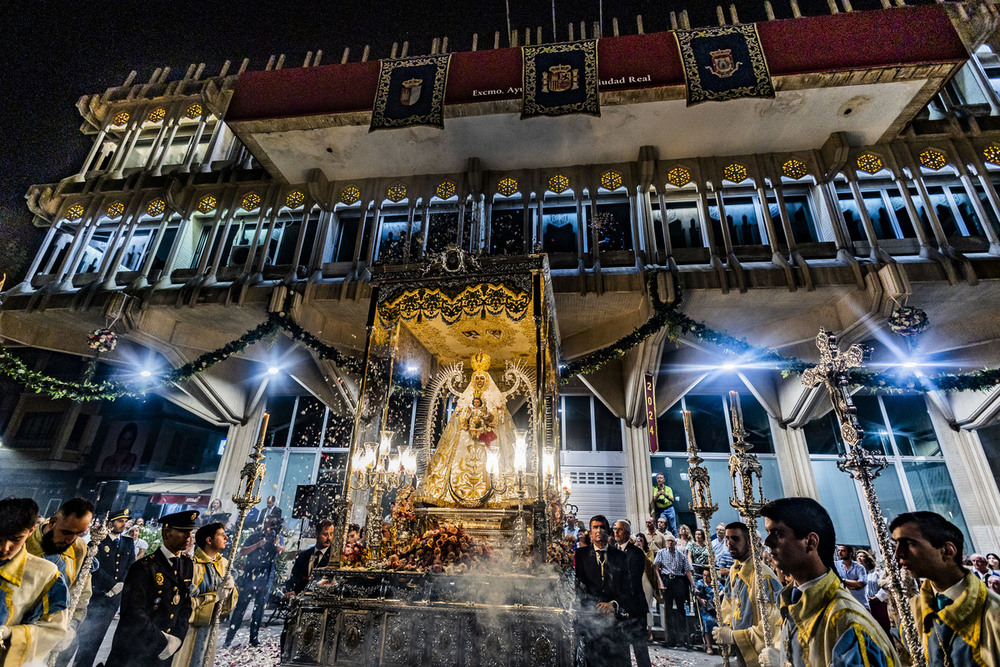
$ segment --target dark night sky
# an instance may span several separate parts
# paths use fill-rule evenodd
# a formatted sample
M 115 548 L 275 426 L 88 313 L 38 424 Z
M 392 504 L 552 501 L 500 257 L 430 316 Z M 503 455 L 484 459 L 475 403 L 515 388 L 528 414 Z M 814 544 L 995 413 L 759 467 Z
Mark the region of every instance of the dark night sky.
M 24 2 L 6 2 L 0 12 L 0 48 L 4 53 L 0 82 L 5 109 L 0 125 L 0 234 L 31 219 L 22 197 L 30 184 L 57 181 L 76 172 L 91 144 L 80 132 L 81 119 L 74 105 L 79 97 L 121 83 L 132 69 L 138 70 L 137 81 L 146 81 L 157 66 L 171 66 L 171 79 L 181 78 L 190 63 L 206 62 L 205 76 L 215 74 L 227 58 L 235 71 L 243 57 L 250 57 L 250 69 L 263 69 L 270 54 L 287 53 L 286 66 L 300 66 L 307 51 L 324 50 L 323 64 L 338 62 L 345 46 L 351 47 L 351 60 L 358 60 L 365 44 L 372 45 L 371 60 L 388 56 L 392 41 L 410 40 L 410 55 L 429 52 L 431 38 L 448 35 L 451 51 L 470 49 L 472 33 L 479 32 L 481 45 L 492 46 L 494 30 L 505 31 L 505 0 L 441 0 L 434 2 L 383 4 L 335 1 L 222 2 L 102 0 L 87 2 L 31 0 Z M 643 15 L 646 32 L 669 29 L 669 9 L 690 6 L 693 23 L 712 23 L 716 3 L 699 0 L 624 0 L 604 3 L 605 34 L 611 34 L 611 17 L 618 16 L 622 33 L 635 33 L 635 14 Z M 511 24 L 514 29 L 542 26 L 547 40 L 551 39 L 551 0 L 510 0 Z M 566 23 L 587 21 L 590 26 L 599 17 L 599 0 L 554 0 L 560 40 L 566 40 Z M 756 0 L 739 0 L 742 20 L 762 20 L 761 3 Z M 799 0 L 807 14 L 811 4 L 823 5 L 823 0 Z M 787 0 L 773 1 L 780 17 Z

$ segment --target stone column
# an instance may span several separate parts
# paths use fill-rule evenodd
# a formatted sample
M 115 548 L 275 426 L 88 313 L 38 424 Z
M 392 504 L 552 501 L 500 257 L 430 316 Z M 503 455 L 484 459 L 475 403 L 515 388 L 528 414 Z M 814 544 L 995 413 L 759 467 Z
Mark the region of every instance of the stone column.
M 57 229 L 57 224 L 52 224 L 48 229 L 42 242 L 40 248 L 25 274 L 25 279 L 20 283 L 9 290 L 7 294 L 26 294 L 34 291 L 31 282 L 38 270 L 43 259 L 50 249 L 56 236 Z
M 648 515 L 648 509 L 652 495 L 649 441 L 645 424 L 631 425 L 626 423 L 624 447 L 627 458 L 627 464 L 625 474 L 626 514 L 633 525 L 633 533 L 642 530 L 644 517 Z M 690 493 L 684 493 L 684 489 L 674 489 L 676 494 L 690 501 Z
M 879 242 L 874 230 L 873 224 L 869 215 L 861 192 L 858 184 L 856 174 L 849 169 L 844 172 L 848 180 L 851 191 L 858 209 L 864 231 L 870 245 L 869 259 L 873 262 L 878 263 L 885 263 L 891 260 L 887 254 L 879 248 Z
M 238 491 L 241 471 L 247 460 L 248 455 L 258 438 L 261 420 L 265 411 L 264 401 L 262 401 L 245 417 L 245 423 L 230 425 L 227 435 L 226 446 L 220 461 L 211 498 L 220 498 L 223 504 L 223 511 L 232 512 L 234 522 L 236 517 L 236 510 L 231 496 Z M 270 491 L 262 488 L 262 495 L 266 498 Z
M 806 438 L 801 428 L 781 428 L 779 421 L 769 416 L 769 423 L 783 489 L 785 496 L 804 496 L 819 500 L 818 487 L 811 464 Z
M 1000 494 L 977 434 L 963 429 L 954 430 L 948 420 L 933 405 L 928 405 L 928 410 L 955 492 L 974 543 L 966 548 L 966 553 L 972 553 L 975 547 L 981 549 L 991 548 L 1000 543 Z

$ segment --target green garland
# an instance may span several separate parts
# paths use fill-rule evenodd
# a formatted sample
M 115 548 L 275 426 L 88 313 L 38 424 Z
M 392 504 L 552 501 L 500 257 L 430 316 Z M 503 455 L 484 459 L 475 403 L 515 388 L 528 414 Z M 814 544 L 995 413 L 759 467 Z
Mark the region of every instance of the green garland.
M 269 314 L 264 322 L 219 349 L 205 353 L 184 365 L 143 380 L 68 382 L 31 370 L 5 347 L 0 344 L 0 373 L 31 390 L 55 399 L 68 398 L 76 401 L 113 400 L 125 396 L 138 396 L 156 387 L 185 381 L 269 336 L 282 332 L 315 352 L 317 356 L 351 372 L 360 374 L 365 366 L 360 359 L 342 353 L 332 346 L 326 345 L 299 325 L 283 311 Z M 620 357 L 659 331 L 666 329 L 667 337 L 676 344 L 684 335 L 717 347 L 725 353 L 743 361 L 752 359 L 754 364 L 768 366 L 781 372 L 783 377 L 801 373 L 812 365 L 801 360 L 783 356 L 772 350 L 712 329 L 680 312 L 681 296 L 671 303 L 662 302 L 658 296 L 657 281 L 658 272 L 648 272 L 646 282 L 654 312 L 646 322 L 608 346 L 560 366 L 562 384 L 568 382 L 574 376 L 595 372 L 609 362 Z M 890 392 L 911 391 L 922 393 L 933 391 L 948 392 L 989 390 L 1000 385 L 1000 369 L 983 369 L 963 374 L 943 373 L 930 376 L 918 376 L 910 372 L 896 373 L 857 368 L 850 373 L 850 384 L 873 390 Z M 395 378 L 394 390 L 401 394 L 419 396 L 420 390 L 411 379 Z
M 648 272 L 647 285 L 654 312 L 647 321 L 622 338 L 607 346 L 573 361 L 561 365 L 562 383 L 566 385 L 574 375 L 591 373 L 624 354 L 666 327 L 668 339 L 677 344 L 684 335 L 720 348 L 723 352 L 741 360 L 751 360 L 758 365 L 769 365 L 785 377 L 801 373 L 813 365 L 798 359 L 784 356 L 768 348 L 754 345 L 743 339 L 712 329 L 677 310 L 682 301 L 679 286 L 677 299 L 669 304 L 659 300 L 656 279 L 658 272 Z M 849 373 L 851 385 L 886 392 L 914 391 L 920 393 L 931 392 L 985 391 L 1000 385 L 1000 369 L 983 369 L 964 374 L 942 373 L 931 376 L 917 376 L 911 372 L 897 373 L 857 369 Z
M 0 344 L 0 372 L 16 382 L 37 393 L 45 394 L 54 399 L 69 398 L 75 401 L 114 400 L 126 396 L 135 397 L 157 387 L 183 382 L 232 356 L 240 354 L 250 346 L 281 331 L 313 350 L 322 359 L 331 361 L 337 366 L 359 374 L 363 367 L 361 361 L 354 357 L 342 354 L 336 348 L 326 345 L 301 327 L 283 311 L 278 313 L 269 313 L 266 321 L 218 349 L 205 353 L 183 365 L 141 380 L 91 382 L 88 378 L 81 382 L 68 382 L 31 370 L 6 347 Z

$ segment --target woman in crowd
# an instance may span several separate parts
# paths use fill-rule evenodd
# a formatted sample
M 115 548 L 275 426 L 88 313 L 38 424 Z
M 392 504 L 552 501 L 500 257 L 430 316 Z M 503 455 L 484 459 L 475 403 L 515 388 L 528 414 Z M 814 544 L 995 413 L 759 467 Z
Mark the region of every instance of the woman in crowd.
M 645 557 L 645 575 L 642 580 L 643 588 L 647 603 L 647 620 L 646 624 L 649 629 L 648 641 L 653 641 L 652 630 L 652 614 L 649 610 L 654 598 L 658 606 L 662 601 L 660 591 L 658 586 L 656 569 L 652 562 L 655 555 L 649 547 L 646 537 L 641 532 L 635 536 L 635 542 L 638 547 L 643 550 Z
M 149 546 L 148 542 L 141 538 L 141 526 L 137 523 L 130 528 L 127 535 L 132 538 L 134 542 L 136 560 L 143 557 Z
M 676 547 L 681 553 L 686 554 L 688 547 L 693 541 L 693 539 L 690 528 L 686 525 L 681 524 L 678 529 L 677 543 Z
M 889 634 L 891 626 L 888 605 L 885 600 L 886 596 L 882 591 L 879 580 L 885 576 L 884 570 L 878 567 L 872 555 L 868 551 L 858 550 L 856 560 L 867 570 L 866 581 L 866 591 L 872 615 L 884 630 Z
M 687 544 L 687 551 L 689 559 L 695 572 L 701 572 L 703 567 L 709 565 L 708 552 L 709 546 L 707 542 L 705 532 L 700 528 L 695 530 L 693 540 Z
M 696 570 L 703 575 L 698 578 L 694 594 L 697 601 L 701 627 L 705 644 L 705 650 L 708 655 L 714 655 L 711 641 L 713 628 L 717 627 L 717 619 L 710 567 L 706 567 Z
M 992 570 L 1000 571 L 1000 557 L 995 553 L 988 553 L 986 556 L 988 567 Z

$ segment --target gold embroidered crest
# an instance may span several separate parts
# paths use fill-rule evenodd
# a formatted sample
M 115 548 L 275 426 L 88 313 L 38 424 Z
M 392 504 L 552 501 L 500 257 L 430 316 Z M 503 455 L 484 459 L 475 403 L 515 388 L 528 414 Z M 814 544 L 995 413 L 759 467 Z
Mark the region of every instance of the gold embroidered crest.
M 157 572 L 155 576 L 155 580 L 157 585 L 163 585 L 164 583 L 164 577 L 162 573 L 158 572 Z

